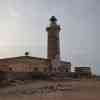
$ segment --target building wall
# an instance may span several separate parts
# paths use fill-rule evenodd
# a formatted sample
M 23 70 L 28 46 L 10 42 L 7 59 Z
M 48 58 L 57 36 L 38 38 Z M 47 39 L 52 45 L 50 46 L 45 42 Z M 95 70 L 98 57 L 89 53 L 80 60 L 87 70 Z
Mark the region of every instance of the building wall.
M 53 59 L 51 63 L 52 65 L 52 72 L 71 72 L 71 63 L 66 61 L 67 62 L 63 61 L 59 61 L 59 59 L 54 59 L 54 61 Z
M 48 68 L 49 64 L 39 62 L 37 63 L 29 63 L 25 62 L 25 63 L 20 62 L 20 63 L 17 62 L 15 63 L 8 64 L 10 65 L 8 67 L 12 70 L 10 71 L 17 72 L 37 72 L 35 71 L 40 72 L 44 72 L 45 69 L 47 73 L 48 72 Z
M 60 72 L 71 72 L 71 63 L 69 62 L 62 61 L 60 62 L 61 64 L 59 68 Z
M 75 72 L 77 77 L 82 78 L 91 78 L 92 74 L 91 69 L 90 67 L 75 67 Z
M 26 57 L 19 57 L 17 58 L 4 59 L 0 60 L 0 79 L 5 79 L 9 80 L 18 79 L 32 79 L 34 75 L 35 76 L 41 76 L 46 73 L 48 73 L 49 69 L 50 60 L 49 62 L 48 59 L 42 59 Z
M 91 73 L 91 68 L 89 67 L 75 67 L 75 72 L 80 72 L 87 73 Z
M 7 63 L 0 63 L 0 71 L 8 71 L 9 70 L 8 65 Z

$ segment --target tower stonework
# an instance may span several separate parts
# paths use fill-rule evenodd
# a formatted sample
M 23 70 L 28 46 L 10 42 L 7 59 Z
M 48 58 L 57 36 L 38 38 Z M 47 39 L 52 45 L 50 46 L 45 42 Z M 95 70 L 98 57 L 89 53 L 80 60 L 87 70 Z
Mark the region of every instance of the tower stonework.
M 60 58 L 60 44 L 59 37 L 60 27 L 61 26 L 57 25 L 57 20 L 55 16 L 52 16 L 50 19 L 50 23 L 49 27 L 46 28 L 46 29 L 48 33 L 48 59 L 51 59 L 52 60 L 56 58 L 56 56 L 59 60 Z

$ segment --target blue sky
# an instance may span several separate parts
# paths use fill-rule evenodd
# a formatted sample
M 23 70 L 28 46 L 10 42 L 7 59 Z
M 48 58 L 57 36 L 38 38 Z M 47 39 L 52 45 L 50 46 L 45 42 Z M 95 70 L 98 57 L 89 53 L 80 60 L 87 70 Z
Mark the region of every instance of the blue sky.
M 99 68 L 100 62 L 99 63 L 100 56 L 100 52 L 99 54 L 100 48 L 99 41 L 100 33 L 100 27 L 99 29 L 100 23 L 100 0 L 0 0 L 0 57 L 6 57 L 19 56 L 24 55 L 24 51 L 29 51 L 32 56 L 42 57 L 46 57 L 47 55 L 47 34 L 45 30 L 49 23 L 48 19 L 53 15 L 57 17 L 58 18 L 58 22 L 61 26 L 60 38 L 61 56 L 62 60 L 66 60 L 71 61 L 74 66 L 79 66 L 77 65 L 84 66 L 92 66 L 94 72 L 98 74 L 100 74 L 100 66 Z

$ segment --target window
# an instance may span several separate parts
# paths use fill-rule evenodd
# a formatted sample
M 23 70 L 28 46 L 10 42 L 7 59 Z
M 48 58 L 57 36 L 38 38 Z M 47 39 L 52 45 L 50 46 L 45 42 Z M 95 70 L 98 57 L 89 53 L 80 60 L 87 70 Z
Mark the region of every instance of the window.
M 38 69 L 37 66 L 36 68 L 35 66 L 34 71 L 36 71 L 37 73 Z
M 10 66 L 9 71 L 12 71 L 12 68 Z
M 47 72 L 47 68 L 44 68 L 44 72 Z
M 66 72 L 69 72 L 68 68 L 67 70 L 66 68 Z

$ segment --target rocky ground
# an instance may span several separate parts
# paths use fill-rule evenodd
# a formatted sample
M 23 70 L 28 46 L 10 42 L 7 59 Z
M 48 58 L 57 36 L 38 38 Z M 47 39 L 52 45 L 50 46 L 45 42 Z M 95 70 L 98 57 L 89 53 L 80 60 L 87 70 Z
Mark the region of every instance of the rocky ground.
M 20 81 L 14 82 L 9 86 L 8 86 L 5 88 L 0 88 L 0 100 L 14 100 L 12 99 L 17 100 L 48 100 L 46 99 L 51 100 L 100 100 L 100 81 L 94 80 L 73 80 L 75 81 L 69 80 L 71 81 L 65 80 L 67 81 L 26 81 L 22 82 Z

